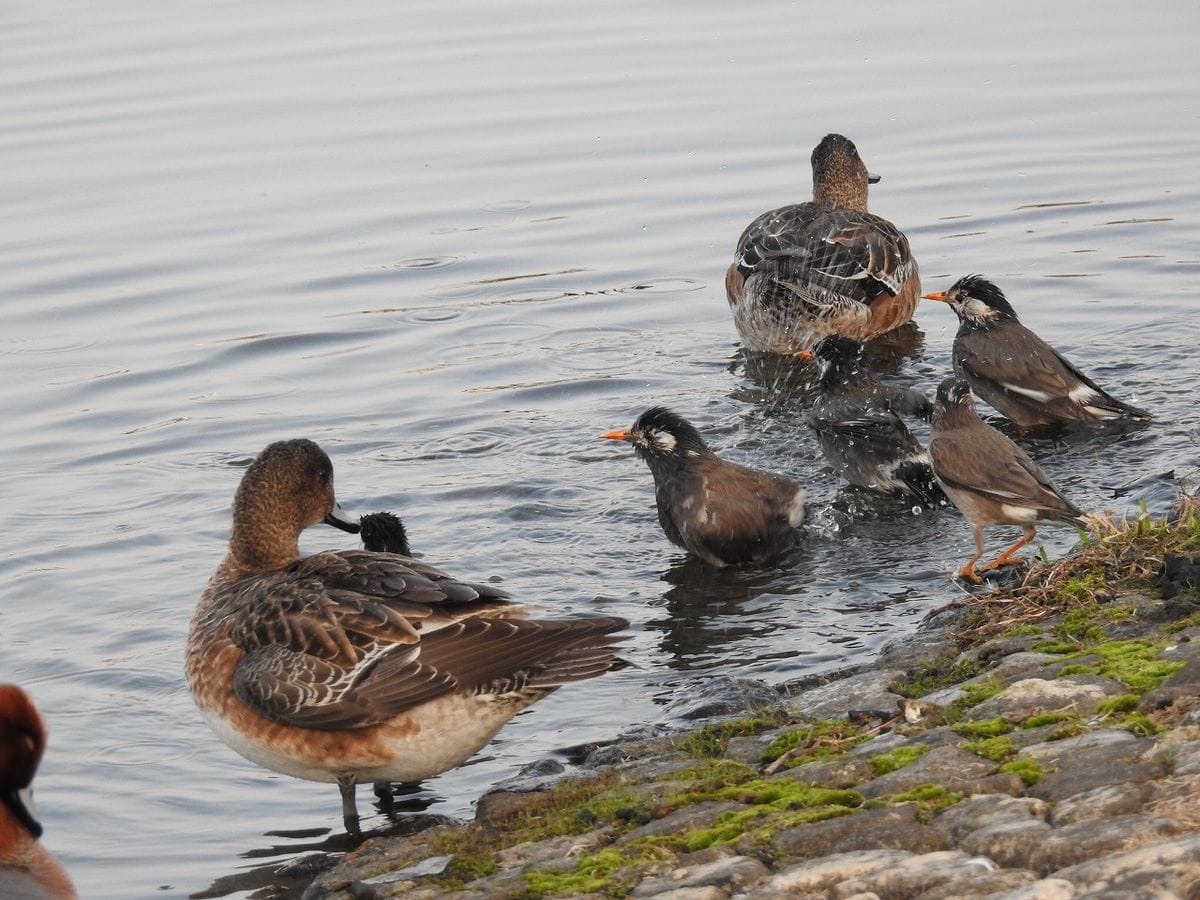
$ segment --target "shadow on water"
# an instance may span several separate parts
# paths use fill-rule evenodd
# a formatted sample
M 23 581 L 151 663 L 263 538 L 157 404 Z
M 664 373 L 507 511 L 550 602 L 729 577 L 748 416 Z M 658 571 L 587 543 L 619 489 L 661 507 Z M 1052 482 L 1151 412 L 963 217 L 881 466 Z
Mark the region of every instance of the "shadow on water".
M 391 799 L 376 800 L 375 810 L 384 816 L 385 824 L 354 835 L 344 832 L 333 833 L 328 829 L 282 830 L 265 832 L 265 837 L 283 839 L 277 843 L 243 852 L 240 857 L 249 860 L 273 860 L 217 879 L 205 889 L 188 895 L 195 900 L 224 897 L 236 893 L 251 892 L 255 900 L 293 900 L 300 897 L 316 876 L 340 859 L 341 855 L 354 850 L 370 839 L 385 837 L 404 837 L 456 821 L 449 817 L 423 812 L 431 805 L 443 799 L 416 785 L 393 785 Z
M 689 555 L 660 574 L 660 580 L 671 586 L 663 594 L 663 615 L 645 622 L 646 631 L 661 633 L 659 645 L 664 655 L 664 664 L 674 670 L 706 669 L 704 660 L 720 660 L 730 643 L 785 627 L 785 623 L 764 615 L 755 615 L 756 600 L 786 592 L 783 584 L 785 577 L 794 579 L 811 569 L 809 548 L 803 535 L 800 543 L 768 568 L 749 567 L 717 569 Z

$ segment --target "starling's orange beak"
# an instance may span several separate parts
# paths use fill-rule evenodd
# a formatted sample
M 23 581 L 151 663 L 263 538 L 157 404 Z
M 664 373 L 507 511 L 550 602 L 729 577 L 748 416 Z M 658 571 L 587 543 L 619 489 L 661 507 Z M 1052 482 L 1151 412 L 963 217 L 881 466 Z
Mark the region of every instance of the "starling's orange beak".
M 811 349 L 803 349 L 799 351 L 797 351 L 792 355 L 796 358 L 806 361 L 810 361 L 815 358 Z
M 948 303 L 949 301 L 945 292 L 935 292 L 922 295 L 922 299 L 925 299 Z
M 629 440 L 629 432 L 622 430 L 614 430 L 599 436 L 603 439 L 620 440 Z

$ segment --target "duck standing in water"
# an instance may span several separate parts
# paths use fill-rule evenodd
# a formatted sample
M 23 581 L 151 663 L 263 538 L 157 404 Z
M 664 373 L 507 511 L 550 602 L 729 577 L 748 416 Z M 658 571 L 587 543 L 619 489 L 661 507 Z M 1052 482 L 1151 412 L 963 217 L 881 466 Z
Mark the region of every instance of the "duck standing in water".
M 793 545 L 804 517 L 803 491 L 792 479 L 722 460 L 710 450 L 696 428 L 680 416 L 663 407 L 652 407 L 639 416 L 630 429 L 607 432 L 600 437 L 629 442 L 646 462 L 654 478 L 658 519 L 669 540 L 717 567 L 764 561 Z
M 812 152 L 813 200 L 768 211 L 751 222 L 738 240 L 734 262 L 726 271 L 726 292 L 737 329 L 748 350 L 789 354 L 811 347 L 825 335 L 836 334 L 864 342 L 906 324 L 911 319 L 920 295 L 919 271 L 905 235 L 890 222 L 868 212 L 868 185 L 880 179 L 869 173 L 854 144 L 842 135 L 829 133 Z
M 462 582 L 409 556 L 353 549 L 299 556 L 298 537 L 307 526 L 323 522 L 355 533 L 359 527 L 336 506 L 331 459 L 313 441 L 298 439 L 270 444 L 247 469 L 236 492 L 228 553 L 201 594 L 187 640 L 186 673 L 190 690 L 206 721 L 226 744 L 252 762 L 293 777 L 339 784 L 346 829 L 357 833 L 356 783 L 417 782 L 457 766 L 483 747 L 514 714 L 566 683 L 590 678 L 618 667 L 612 634 L 628 624 L 617 616 L 533 621 L 494 586 Z
M 1030 428 L 1065 422 L 1107 420 L 1125 418 L 1148 420 L 1151 414 L 1112 397 L 1046 342 L 1020 323 L 1009 301 L 995 284 L 979 275 L 968 275 L 955 282 L 947 291 L 925 294 L 923 298 L 948 304 L 961 322 L 953 346 L 953 367 L 978 396 L 1019 427 Z

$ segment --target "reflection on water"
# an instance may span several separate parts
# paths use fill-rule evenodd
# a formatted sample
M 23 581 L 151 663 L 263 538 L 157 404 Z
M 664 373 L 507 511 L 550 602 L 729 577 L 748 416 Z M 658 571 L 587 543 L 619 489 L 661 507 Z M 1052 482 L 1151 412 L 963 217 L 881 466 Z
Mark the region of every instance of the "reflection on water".
M 425 813 L 470 817 L 476 797 L 530 760 L 660 719 L 677 685 L 715 672 L 779 682 L 859 662 L 961 590 L 945 577 L 971 553 L 971 530 L 953 508 L 919 511 L 845 487 L 823 461 L 806 424 L 812 367 L 740 351 L 721 283 L 738 234 L 760 211 L 810 197 L 808 152 L 826 131 L 847 134 L 885 178 L 871 190 L 871 207 L 906 231 L 930 291 L 974 270 L 1000 281 L 1028 325 L 1119 396 L 1156 414 L 1148 425 L 1017 437 L 1071 498 L 1088 510 L 1163 512 L 1175 494 L 1169 475 L 1200 471 L 1194 288 L 1200 123 L 1195 111 L 1197 4 L 1180 0 L 1154 10 L 1108 4 L 1101 15 L 1021 0 L 950 20 L 929 0 L 874 8 L 869 29 L 844 17 L 749 16 L 729 4 L 602 4 L 409 2 L 397 5 L 165 5 L 122 1 L 9 8 L 5 65 L 0 70 L 0 200 L 10 226 L 0 237 L 6 510 L 1 678 L 26 685 L 47 718 L 51 739 L 38 784 L 46 837 L 87 897 L 227 895 L 302 883 L 277 871 L 303 853 L 341 850 L 341 822 L 330 786 L 273 776 L 232 754 L 201 724 L 181 679 L 181 653 L 191 608 L 223 551 L 239 471 L 271 440 L 308 435 L 330 451 L 348 510 L 395 509 L 427 560 L 467 579 L 494 578 L 540 612 L 621 614 L 633 622 L 626 670 L 557 692 L 513 721 L 472 764 L 423 784 L 416 803 L 366 815 L 362 827 L 389 830 Z M 723 457 L 799 478 L 810 501 L 805 543 L 768 571 L 712 572 L 686 560 L 661 534 L 645 467 L 602 447 L 598 435 L 661 403 L 692 419 Z M 947 370 L 956 321 L 946 310 L 917 308 L 917 323 L 871 348 L 878 372 L 929 394 Z M 304 552 L 353 543 L 316 527 L 302 537 Z M 1048 529 L 1038 538 L 1052 557 L 1075 543 L 1070 529 Z

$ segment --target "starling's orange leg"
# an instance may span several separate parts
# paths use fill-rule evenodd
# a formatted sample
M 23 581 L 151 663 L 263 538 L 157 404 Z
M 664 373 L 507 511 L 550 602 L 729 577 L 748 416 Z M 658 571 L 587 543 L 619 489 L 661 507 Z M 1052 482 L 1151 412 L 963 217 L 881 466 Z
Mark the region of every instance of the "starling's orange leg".
M 1012 557 L 1016 552 L 1031 542 L 1037 533 L 1030 527 L 1021 538 L 1008 548 L 994 560 L 980 569 L 980 571 L 991 571 L 1000 567 L 1010 565 L 1015 566 L 1024 564 L 1025 560 L 1020 557 Z
M 982 557 L 984 550 L 983 532 L 982 527 L 973 526 L 973 530 L 976 548 L 976 552 L 973 557 L 969 560 L 955 573 L 955 577 L 968 579 L 973 583 L 977 585 L 982 584 L 982 580 L 976 573 L 975 564 Z

